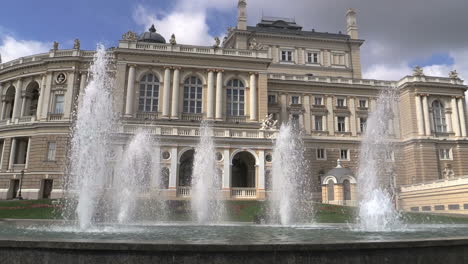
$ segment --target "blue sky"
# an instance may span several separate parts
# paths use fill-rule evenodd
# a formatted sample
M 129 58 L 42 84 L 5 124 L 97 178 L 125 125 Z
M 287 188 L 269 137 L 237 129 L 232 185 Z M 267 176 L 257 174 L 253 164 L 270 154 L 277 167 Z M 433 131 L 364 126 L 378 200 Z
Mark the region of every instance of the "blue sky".
M 253 25 L 258 21 L 262 13 L 269 16 L 294 17 L 306 29 L 314 28 L 318 31 L 326 31 L 333 32 L 344 31 L 344 13 L 348 7 L 358 8 L 358 23 L 360 27 L 360 36 L 366 40 L 362 50 L 363 71 L 366 78 L 389 79 L 397 79 L 411 72 L 411 68 L 417 65 L 424 66 L 428 74 L 447 76 L 449 70 L 458 69 L 463 75 L 468 77 L 468 43 L 468 37 L 463 37 L 460 30 L 465 30 L 460 26 L 468 24 L 466 9 L 461 8 L 466 0 L 437 1 L 433 0 L 395 0 L 376 3 L 374 0 L 289 0 L 287 6 L 283 0 L 247 0 L 248 6 L 249 24 Z M 75 38 L 80 38 L 82 49 L 94 49 L 98 41 L 108 47 L 116 46 L 122 34 L 129 30 L 140 33 L 154 22 L 158 31 L 168 39 L 171 33 L 176 33 L 178 43 L 188 44 L 211 45 L 214 36 L 223 36 L 228 26 L 235 26 L 237 0 L 141 0 L 137 1 L 123 0 L 82 0 L 76 1 L 54 0 L 4 0 L 1 4 L 2 13 L 0 17 L 0 52 L 4 61 L 18 57 L 46 51 L 51 47 L 53 41 L 60 41 L 60 48 L 71 48 Z M 399 10 L 393 14 L 387 10 Z M 428 28 L 428 21 L 434 22 Z

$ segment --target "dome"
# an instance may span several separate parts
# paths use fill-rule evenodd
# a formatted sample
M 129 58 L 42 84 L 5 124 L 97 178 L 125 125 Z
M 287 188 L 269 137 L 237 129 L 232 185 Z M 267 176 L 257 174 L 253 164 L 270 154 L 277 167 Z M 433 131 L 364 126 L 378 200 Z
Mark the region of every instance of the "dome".
M 341 162 L 339 159 L 337 162 L 337 166 L 322 176 L 322 184 L 325 184 L 325 179 L 327 179 L 331 177 L 335 179 L 337 184 L 342 184 L 344 180 L 348 179 L 349 181 L 350 179 L 351 183 L 355 183 L 355 179 L 352 171 L 348 168 L 344 168 L 341 166 Z
M 148 32 L 145 32 L 139 36 L 138 41 L 144 42 L 157 43 L 165 44 L 166 42 L 166 41 L 163 36 L 162 36 L 158 33 L 156 33 L 156 29 L 155 29 L 154 25 L 152 25 Z

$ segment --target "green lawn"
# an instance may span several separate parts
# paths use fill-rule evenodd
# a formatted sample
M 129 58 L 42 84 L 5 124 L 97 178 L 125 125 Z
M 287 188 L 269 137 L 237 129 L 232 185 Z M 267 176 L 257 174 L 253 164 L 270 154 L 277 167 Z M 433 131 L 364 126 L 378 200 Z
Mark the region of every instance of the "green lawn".
M 60 206 L 51 202 L 54 200 L 15 200 L 13 201 L 0 201 L 0 218 L 27 219 L 52 219 L 61 217 Z M 255 201 L 227 201 L 225 205 L 228 215 L 229 221 L 251 222 L 262 218 L 267 214 L 267 203 Z M 332 205 L 324 204 L 316 204 L 314 210 L 314 221 L 318 223 L 351 223 L 355 222 L 357 212 L 356 208 Z M 402 219 L 407 223 L 446 224 L 468 223 L 468 216 L 456 215 L 438 215 L 423 213 L 402 213 Z M 187 220 L 190 218 L 189 211 L 189 204 L 184 201 L 174 201 L 169 203 L 172 213 L 170 217 L 173 220 Z

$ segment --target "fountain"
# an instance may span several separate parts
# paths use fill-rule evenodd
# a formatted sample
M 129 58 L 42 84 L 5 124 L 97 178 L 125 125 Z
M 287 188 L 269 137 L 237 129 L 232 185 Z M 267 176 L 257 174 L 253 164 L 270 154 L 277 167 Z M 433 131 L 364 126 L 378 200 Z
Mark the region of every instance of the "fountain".
M 299 128 L 292 124 L 282 124 L 274 146 L 273 162 L 272 193 L 270 201 L 271 213 L 272 220 L 287 225 L 294 223 L 310 223 L 312 219 L 311 184 L 307 175 L 309 166 L 304 157 L 305 150 L 302 139 L 302 134 Z
M 200 127 L 200 141 L 195 150 L 193 169 L 191 202 L 192 212 L 195 221 L 199 223 L 214 223 L 218 222 L 222 219 L 224 212 L 224 208 L 222 200 L 218 197 L 221 189 L 221 181 L 216 168 L 215 151 L 214 143 L 212 137 L 213 132 L 209 123 L 203 121 Z
M 394 119 L 394 108 L 396 104 L 397 96 L 397 89 L 394 87 L 388 87 L 382 91 L 377 100 L 377 108 L 370 115 L 368 119 L 360 150 L 358 177 L 359 219 L 359 227 L 363 230 L 376 232 L 379 231 L 389 231 L 400 226 L 398 213 L 395 208 L 395 203 L 393 195 L 394 191 L 393 186 L 395 175 L 393 156 L 395 152 L 395 148 L 392 138 L 392 132 L 389 128 L 389 123 Z
M 69 210 L 73 210 L 76 205 L 76 213 L 81 229 L 88 229 L 93 223 L 96 208 L 104 192 L 103 191 L 110 172 L 109 167 L 111 148 L 111 135 L 116 118 L 115 119 L 112 103 L 111 90 L 115 81 L 107 74 L 108 66 L 108 60 L 106 51 L 103 45 L 98 45 L 92 66 L 90 66 L 89 75 L 90 80 L 84 91 L 81 103 L 78 108 L 76 115 L 76 121 L 74 126 L 71 147 L 69 170 L 68 176 L 65 180 L 65 188 L 71 196 L 65 205 Z

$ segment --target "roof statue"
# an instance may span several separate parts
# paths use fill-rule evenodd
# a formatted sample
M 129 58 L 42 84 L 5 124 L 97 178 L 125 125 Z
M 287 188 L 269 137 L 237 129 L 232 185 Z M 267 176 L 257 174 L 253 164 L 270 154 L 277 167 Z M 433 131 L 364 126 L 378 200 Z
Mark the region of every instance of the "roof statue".
M 214 40 L 215 40 L 215 44 L 212 46 L 215 48 L 219 48 L 221 43 L 220 39 L 218 38 L 220 37 L 215 37 Z
M 79 50 L 80 48 L 80 40 L 78 39 L 76 39 L 75 38 L 74 43 L 73 49 Z
M 258 41 L 254 38 L 252 38 L 249 44 L 249 49 L 252 50 L 262 50 L 264 48 L 262 44 L 256 42 Z
M 459 79 L 459 75 L 457 71 L 455 70 L 451 71 L 449 73 L 449 78 L 454 79 Z
M 448 165 L 447 164 L 442 173 L 443 178 L 446 179 L 453 179 L 455 178 L 455 174 L 452 168 Z
M 122 39 L 124 40 L 131 41 L 137 41 L 138 38 L 136 33 L 132 31 L 130 31 L 126 32 L 126 33 L 122 35 Z
M 413 76 L 418 77 L 424 76 L 423 68 L 419 66 L 416 66 L 413 70 Z
M 53 44 L 53 49 L 54 51 L 58 50 L 59 47 L 59 43 L 56 41 L 54 41 Z
M 270 115 L 266 115 L 264 120 L 262 122 L 260 130 L 276 129 L 277 127 L 277 123 L 278 121 L 273 119 L 273 114 L 268 114 Z
M 170 44 L 172 45 L 176 45 L 177 44 L 175 34 L 173 34 L 171 35 Z

